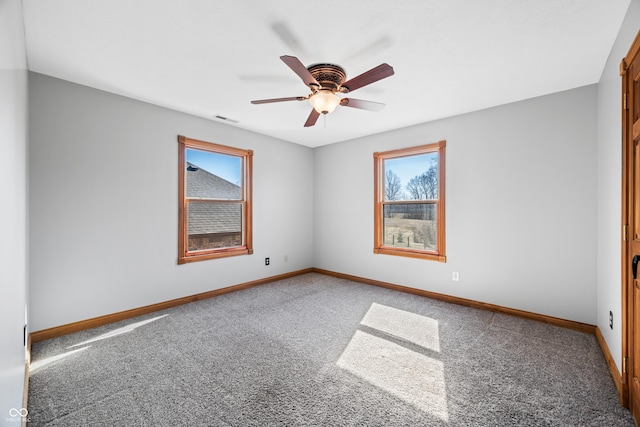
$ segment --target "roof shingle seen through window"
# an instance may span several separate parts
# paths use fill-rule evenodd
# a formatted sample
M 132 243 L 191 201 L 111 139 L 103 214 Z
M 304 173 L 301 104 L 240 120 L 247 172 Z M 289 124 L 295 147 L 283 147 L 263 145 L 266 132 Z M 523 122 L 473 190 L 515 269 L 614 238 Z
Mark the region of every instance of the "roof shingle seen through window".
M 187 161 L 186 176 L 186 194 L 188 198 L 202 198 L 223 199 L 240 200 L 242 197 L 241 187 L 228 181 Z
M 241 232 L 241 204 L 237 203 L 210 203 L 190 202 L 188 208 L 188 235 Z
M 190 202 L 188 206 L 188 235 L 241 232 L 242 210 L 242 204 L 218 202 L 214 203 Z M 242 188 L 230 182 L 191 163 L 187 162 L 186 175 L 187 198 L 221 199 L 226 200 L 242 200 Z

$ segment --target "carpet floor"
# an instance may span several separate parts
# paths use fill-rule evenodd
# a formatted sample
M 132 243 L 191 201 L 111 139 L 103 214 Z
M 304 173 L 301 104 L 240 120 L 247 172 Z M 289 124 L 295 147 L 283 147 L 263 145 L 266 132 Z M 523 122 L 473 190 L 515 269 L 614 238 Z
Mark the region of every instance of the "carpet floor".
M 616 389 L 595 336 L 541 323 L 465 307 L 318 274 L 307 274 L 33 344 L 28 406 L 30 426 L 598 426 L 634 426 L 629 411 L 620 406 Z

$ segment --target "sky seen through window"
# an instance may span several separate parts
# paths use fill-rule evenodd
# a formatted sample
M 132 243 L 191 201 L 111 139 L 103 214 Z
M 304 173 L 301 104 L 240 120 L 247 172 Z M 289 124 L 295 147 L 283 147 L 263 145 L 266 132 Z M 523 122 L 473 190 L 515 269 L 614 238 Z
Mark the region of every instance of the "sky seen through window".
M 237 156 L 228 155 L 193 149 L 186 149 L 186 161 L 195 165 L 204 170 L 220 177 L 236 185 L 241 186 L 242 168 L 242 159 Z
M 433 161 L 437 161 L 437 153 L 431 153 L 402 157 L 385 159 L 384 162 L 385 173 L 390 170 L 396 174 L 400 178 L 402 189 L 406 191 L 406 186 L 412 178 L 420 175 L 428 170 Z

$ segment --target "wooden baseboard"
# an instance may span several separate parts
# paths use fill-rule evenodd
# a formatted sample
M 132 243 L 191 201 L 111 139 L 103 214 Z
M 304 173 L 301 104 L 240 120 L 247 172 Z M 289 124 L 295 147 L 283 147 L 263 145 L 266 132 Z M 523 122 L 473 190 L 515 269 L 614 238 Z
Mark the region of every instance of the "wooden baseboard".
M 592 325 L 501 306 L 481 302 L 404 286 L 317 268 L 308 268 L 300 270 L 206 292 L 102 316 L 33 332 L 29 336 L 29 341 L 35 343 L 45 340 L 146 314 L 192 302 L 198 301 L 284 279 L 312 272 L 327 275 L 352 281 L 386 288 L 455 304 L 524 318 L 570 329 L 590 334 L 596 335 L 596 327 Z
M 515 316 L 574 330 L 588 334 L 595 335 L 596 331 L 596 327 L 589 324 L 573 321 L 510 308 L 447 295 L 404 286 L 356 276 L 315 268 L 311 271 L 323 274 L 356 282 L 363 283 L 425 297 L 446 302 L 499 313 Z
M 311 272 L 311 268 L 305 269 L 261 279 L 206 292 L 175 299 L 150 305 L 101 316 L 85 320 L 32 332 L 29 336 L 31 341 L 34 343 L 80 331 L 127 319 L 197 301 L 207 299 L 228 293 L 238 291 Z
M 628 407 L 628 403 L 626 400 L 624 391 L 625 389 L 624 384 L 621 373 L 619 371 L 606 342 L 599 327 L 596 327 L 596 337 L 598 341 L 609 369 L 611 375 L 616 387 L 618 391 L 619 396 L 621 405 Z

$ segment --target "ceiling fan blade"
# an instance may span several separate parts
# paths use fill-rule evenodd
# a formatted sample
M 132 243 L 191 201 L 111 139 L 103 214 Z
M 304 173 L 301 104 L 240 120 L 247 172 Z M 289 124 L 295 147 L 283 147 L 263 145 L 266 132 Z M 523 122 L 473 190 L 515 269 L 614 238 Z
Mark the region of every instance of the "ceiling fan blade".
M 307 120 L 304 125 L 304 127 L 310 127 L 315 125 L 320 115 L 315 109 L 312 109 L 312 110 Z
M 349 80 L 341 85 L 342 88 L 346 88 L 348 92 L 352 92 L 357 89 L 375 82 L 395 74 L 392 67 L 385 63 L 384 63 L 368 71 Z
M 354 53 L 343 59 L 343 63 L 353 63 L 362 60 L 366 60 L 372 58 L 393 45 L 393 40 L 387 35 L 383 35 L 368 45 L 363 47 L 358 51 Z
M 284 55 L 279 58 L 286 64 L 302 79 L 305 85 L 309 86 L 314 85 L 319 87 L 320 85 L 298 58 L 293 56 Z
M 299 96 L 298 97 L 294 97 L 278 98 L 272 99 L 254 100 L 250 102 L 253 104 L 260 104 L 271 103 L 289 101 L 302 101 L 308 99 L 305 97 Z
M 271 27 L 274 32 L 293 53 L 299 56 L 305 57 L 305 50 L 302 46 L 298 38 L 294 34 L 288 26 L 288 25 L 283 22 L 276 22 L 271 25 Z
M 363 100 L 351 98 L 343 98 L 340 102 L 341 107 L 342 106 L 356 108 L 370 111 L 374 111 L 376 112 L 380 111 L 384 108 L 385 104 L 381 103 Z

